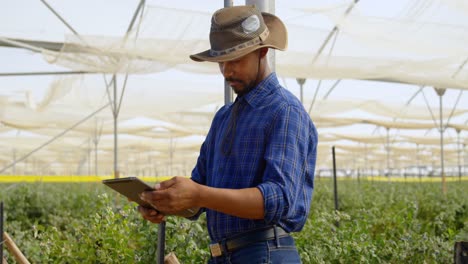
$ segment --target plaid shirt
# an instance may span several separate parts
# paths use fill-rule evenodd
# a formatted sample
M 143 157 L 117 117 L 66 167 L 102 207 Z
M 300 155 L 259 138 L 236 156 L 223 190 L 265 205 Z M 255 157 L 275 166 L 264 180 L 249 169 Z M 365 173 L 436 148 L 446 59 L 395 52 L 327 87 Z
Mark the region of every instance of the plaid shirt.
M 208 134 L 201 148 L 200 153 L 196 166 L 192 172 L 192 181 L 212 187 L 237 189 L 253 187 L 257 187 L 263 195 L 265 212 L 264 220 L 255 220 L 236 217 L 208 209 L 200 210 L 206 211 L 208 230 L 212 241 L 218 241 L 238 233 L 275 224 L 280 226 L 288 232 L 300 231 L 304 225 L 308 216 L 314 185 L 314 175 L 318 138 L 316 129 L 309 116 L 300 102 L 294 95 L 280 86 L 275 73 L 272 73 L 247 94 L 237 98 L 235 102 L 222 107 L 215 116 Z M 243 104 L 237 113 L 237 122 L 232 126 L 233 105 Z

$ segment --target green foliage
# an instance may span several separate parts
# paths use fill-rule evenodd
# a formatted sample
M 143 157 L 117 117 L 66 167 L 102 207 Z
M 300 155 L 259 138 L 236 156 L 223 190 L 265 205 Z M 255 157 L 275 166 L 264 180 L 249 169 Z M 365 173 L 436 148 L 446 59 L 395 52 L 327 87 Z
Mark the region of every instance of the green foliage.
M 325 180 L 321 180 L 316 183 L 317 189 L 313 202 L 312 212 L 303 231 L 294 235 L 302 258 L 305 263 L 451 263 L 453 259 L 453 246 L 456 241 L 467 240 L 468 220 L 467 182 L 448 184 L 449 193 L 444 197 L 441 192 L 439 183 L 382 183 L 339 181 L 339 212 L 334 212 L 334 204 L 332 192 L 332 182 Z M 320 188 L 327 189 L 326 193 L 320 192 Z
M 158 226 L 150 223 L 142 219 L 136 210 L 136 206 L 104 187 L 94 184 L 47 184 L 28 184 L 0 185 L 0 200 L 4 201 L 5 207 L 6 229 L 29 260 L 34 263 L 154 263 L 156 258 L 157 238 Z M 187 259 L 195 263 L 206 262 L 209 256 L 207 251 L 209 240 L 203 226 L 203 217 L 197 222 L 175 217 L 169 217 L 166 226 L 166 253 L 174 251 L 179 259 Z M 8 262 L 13 262 L 10 256 Z
M 310 216 L 302 231 L 294 234 L 303 263 L 451 263 L 453 258 L 453 246 L 455 241 L 468 241 L 468 182 L 448 184 L 449 193 L 445 196 L 441 194 L 440 183 L 400 183 L 339 181 L 339 211 L 334 211 L 332 181 L 321 179 L 317 181 Z M 18 184 L 0 184 L 0 201 L 4 201 L 6 222 L 5 228 L 31 263 L 155 263 L 158 226 L 143 220 L 135 209 L 135 205 L 99 184 L 80 184 L 22 183 Z M 169 217 L 166 224 L 166 254 L 173 251 L 182 263 L 206 263 L 209 258 L 208 246 L 209 240 L 205 225 L 204 216 L 196 222 L 176 217 Z M 4 251 L 9 261 L 14 263 L 13 259 Z

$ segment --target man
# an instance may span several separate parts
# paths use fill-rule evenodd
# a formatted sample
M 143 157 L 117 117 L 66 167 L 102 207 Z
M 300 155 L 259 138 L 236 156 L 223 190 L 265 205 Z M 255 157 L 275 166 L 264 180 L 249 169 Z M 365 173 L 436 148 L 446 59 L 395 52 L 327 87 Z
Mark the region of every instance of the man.
M 236 6 L 218 10 L 213 14 L 210 35 L 211 49 L 189 57 L 196 61 L 218 62 L 221 73 L 237 95 L 235 102 L 225 106 L 216 113 L 209 132 L 201 148 L 199 157 L 191 178 L 175 177 L 156 186 L 156 191 L 142 193 L 142 198 L 170 215 L 189 208 L 201 208 L 192 219 L 196 219 L 201 213 L 206 212 L 208 230 L 211 240 L 210 248 L 212 256 L 209 263 L 300 263 L 299 254 L 289 233 L 300 231 L 304 225 L 308 216 L 313 189 L 317 142 L 317 132 L 309 116 L 297 98 L 280 86 L 275 73 L 271 72 L 267 60 L 268 48 L 285 50 L 287 43 L 287 31 L 281 20 L 272 14 L 260 13 L 254 6 Z M 140 208 L 141 213 L 145 219 L 155 223 L 164 222 L 164 215 L 150 209 Z

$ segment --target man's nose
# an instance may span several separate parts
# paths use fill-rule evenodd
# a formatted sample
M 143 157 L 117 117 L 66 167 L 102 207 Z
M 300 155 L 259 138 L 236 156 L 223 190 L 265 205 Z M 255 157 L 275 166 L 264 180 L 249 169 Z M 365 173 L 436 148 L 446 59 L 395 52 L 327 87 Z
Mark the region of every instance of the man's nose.
M 224 63 L 220 63 L 220 68 L 222 73 L 225 78 L 229 78 L 233 76 L 233 70 L 232 65 L 228 62 L 222 62 Z

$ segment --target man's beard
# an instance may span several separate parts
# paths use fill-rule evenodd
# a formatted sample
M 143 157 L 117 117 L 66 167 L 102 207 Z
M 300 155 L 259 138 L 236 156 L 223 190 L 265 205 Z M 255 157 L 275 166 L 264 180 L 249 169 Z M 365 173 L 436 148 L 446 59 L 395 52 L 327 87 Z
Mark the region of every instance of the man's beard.
M 239 96 L 242 96 L 246 94 L 252 90 L 255 86 L 254 81 L 247 83 L 241 80 L 232 78 L 225 78 L 225 81 L 228 82 L 236 82 L 242 84 L 242 89 L 237 90 L 236 88 L 232 87 L 231 87 L 234 92 L 235 93 Z

